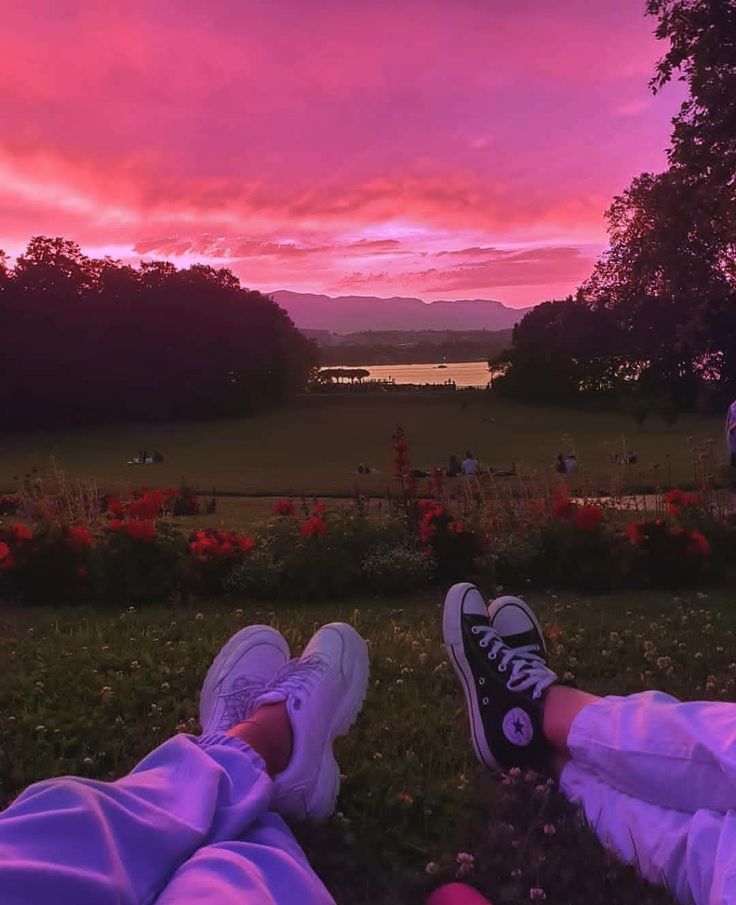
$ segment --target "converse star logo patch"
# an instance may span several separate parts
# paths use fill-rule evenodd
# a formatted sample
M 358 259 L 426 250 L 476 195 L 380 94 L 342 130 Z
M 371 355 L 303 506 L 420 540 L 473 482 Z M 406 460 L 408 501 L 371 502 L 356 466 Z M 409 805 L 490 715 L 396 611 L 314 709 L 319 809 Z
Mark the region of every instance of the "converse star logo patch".
M 510 710 L 504 716 L 502 723 L 502 728 L 505 736 L 512 744 L 523 747 L 528 745 L 532 740 L 534 733 L 530 717 L 525 710 L 517 707 Z

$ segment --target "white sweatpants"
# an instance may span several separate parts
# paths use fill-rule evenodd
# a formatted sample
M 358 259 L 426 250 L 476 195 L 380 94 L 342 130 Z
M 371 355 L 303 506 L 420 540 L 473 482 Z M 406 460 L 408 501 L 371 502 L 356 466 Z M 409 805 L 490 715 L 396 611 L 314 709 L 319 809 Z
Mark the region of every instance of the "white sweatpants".
M 646 879 L 666 885 L 681 903 L 700 905 L 736 905 L 736 704 L 701 702 L 683 703 L 661 692 L 647 692 L 627 697 L 606 697 L 584 709 L 573 722 L 568 741 L 571 757 L 559 781 L 564 794 L 583 808 L 586 817 L 602 843 L 624 861 L 635 864 Z

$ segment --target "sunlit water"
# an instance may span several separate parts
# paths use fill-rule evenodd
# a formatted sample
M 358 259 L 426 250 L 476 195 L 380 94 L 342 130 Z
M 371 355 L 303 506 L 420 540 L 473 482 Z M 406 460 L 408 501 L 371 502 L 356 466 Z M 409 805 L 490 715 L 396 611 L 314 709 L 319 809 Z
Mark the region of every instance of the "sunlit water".
M 458 387 L 486 387 L 490 377 L 486 362 L 461 362 L 457 363 L 448 363 L 443 369 L 434 364 L 388 365 L 338 365 L 329 367 L 363 368 L 369 371 L 371 380 L 391 380 L 398 384 L 441 384 L 453 380 Z

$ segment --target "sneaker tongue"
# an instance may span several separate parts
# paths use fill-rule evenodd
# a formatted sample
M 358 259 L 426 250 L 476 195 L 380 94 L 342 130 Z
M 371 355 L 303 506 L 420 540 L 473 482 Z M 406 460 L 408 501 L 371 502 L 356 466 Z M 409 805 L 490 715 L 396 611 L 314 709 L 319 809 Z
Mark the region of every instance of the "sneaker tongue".
M 486 628 L 490 627 L 490 618 L 486 615 L 482 615 L 470 612 L 463 613 L 463 619 L 468 626 L 480 626 Z
M 265 692 L 256 699 L 253 706 L 253 712 L 261 706 L 286 702 L 287 696 L 282 690 L 274 689 Z

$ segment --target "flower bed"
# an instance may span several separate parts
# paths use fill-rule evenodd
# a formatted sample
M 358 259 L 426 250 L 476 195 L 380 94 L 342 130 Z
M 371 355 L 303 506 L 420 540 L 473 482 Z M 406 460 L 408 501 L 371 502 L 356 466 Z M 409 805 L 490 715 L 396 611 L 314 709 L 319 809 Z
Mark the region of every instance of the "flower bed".
M 0 594 L 26 600 L 67 599 L 140 602 L 167 598 L 234 593 L 269 599 L 330 598 L 365 592 L 379 594 L 409 591 L 434 581 L 442 585 L 477 575 L 486 585 L 568 587 L 597 591 L 626 587 L 674 587 L 711 582 L 726 575 L 736 542 L 736 519 L 719 511 L 706 491 L 689 494 L 674 488 L 663 496 L 658 514 L 629 513 L 570 498 L 564 485 L 553 488 L 519 484 L 513 492 L 490 497 L 470 481 L 449 488 L 441 470 L 419 479 L 411 469 L 408 443 L 400 428 L 393 437 L 393 459 L 400 493 L 389 496 L 379 515 L 358 498 L 349 507 L 316 501 L 285 499 L 274 503 L 272 516 L 248 535 L 211 527 L 182 532 L 173 520 L 185 511 L 200 512 L 200 500 L 191 489 L 137 489 L 126 501 L 109 495 L 95 502 L 90 494 L 82 494 L 82 504 L 61 506 L 58 500 L 37 497 L 25 512 L 21 501 L 13 507 L 26 518 L 0 527 Z

